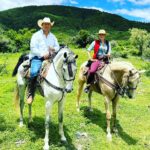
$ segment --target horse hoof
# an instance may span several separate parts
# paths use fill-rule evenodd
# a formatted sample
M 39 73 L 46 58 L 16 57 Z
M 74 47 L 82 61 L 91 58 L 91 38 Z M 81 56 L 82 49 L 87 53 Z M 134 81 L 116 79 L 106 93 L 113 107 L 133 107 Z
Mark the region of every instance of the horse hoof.
M 112 131 L 113 133 L 118 134 L 118 129 L 117 128 L 113 128 Z
M 91 108 L 88 109 L 90 110 L 88 111 L 93 112 L 93 109 Z
M 43 150 L 49 150 L 49 145 L 45 145 L 43 148 Z
M 107 139 L 110 143 L 112 140 L 112 135 L 111 134 L 107 134 Z
M 23 127 L 24 126 L 23 122 L 20 122 L 19 125 L 19 127 Z
M 80 112 L 80 108 L 77 108 L 77 112 Z
M 67 140 L 65 136 L 61 138 L 61 142 L 63 143 L 67 143 Z

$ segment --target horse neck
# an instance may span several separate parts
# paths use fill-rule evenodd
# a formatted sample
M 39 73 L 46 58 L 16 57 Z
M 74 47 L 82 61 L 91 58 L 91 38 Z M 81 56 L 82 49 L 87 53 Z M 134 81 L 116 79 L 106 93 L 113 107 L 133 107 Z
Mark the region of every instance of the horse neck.
M 130 71 L 133 67 L 131 64 L 123 62 L 115 62 L 113 65 L 113 63 L 110 65 L 111 71 L 112 72 L 111 75 L 114 80 L 114 83 L 115 81 L 116 83 L 115 78 L 119 84 L 122 84 L 123 82 L 124 77 L 129 74 L 129 69 Z

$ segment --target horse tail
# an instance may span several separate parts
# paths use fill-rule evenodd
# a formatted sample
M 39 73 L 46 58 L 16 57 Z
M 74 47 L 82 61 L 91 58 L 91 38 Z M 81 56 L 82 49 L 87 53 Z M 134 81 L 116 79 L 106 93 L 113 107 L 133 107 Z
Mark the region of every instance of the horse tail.
M 13 71 L 12 76 L 15 76 L 17 73 L 19 67 L 25 60 L 29 59 L 29 56 L 25 53 L 23 54 L 19 57 L 19 58 L 17 63 Z
M 14 92 L 14 102 L 15 108 L 18 108 L 19 104 L 19 89 L 17 84 Z

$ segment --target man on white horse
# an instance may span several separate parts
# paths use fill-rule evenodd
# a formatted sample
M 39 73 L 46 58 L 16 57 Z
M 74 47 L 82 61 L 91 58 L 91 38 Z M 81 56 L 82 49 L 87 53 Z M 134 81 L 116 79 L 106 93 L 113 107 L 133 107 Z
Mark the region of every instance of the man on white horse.
M 106 32 L 105 30 L 101 29 L 98 33 L 99 37 L 98 37 L 99 39 L 92 42 L 88 49 L 88 54 L 89 58 L 92 62 L 91 66 L 90 67 L 88 72 L 87 85 L 85 89 L 83 90 L 87 93 L 89 92 L 90 86 L 94 79 L 94 75 L 97 70 L 101 65 L 102 60 L 104 59 L 108 59 L 110 57 L 111 51 L 111 46 L 109 41 L 105 40 Z M 94 48 L 94 54 L 92 59 L 90 53 Z
M 45 60 L 49 58 L 52 53 L 57 51 L 59 50 L 59 46 L 57 38 L 51 33 L 51 29 L 54 24 L 54 22 L 51 22 L 50 18 L 46 17 L 43 19 L 38 20 L 38 26 L 42 29 L 33 34 L 33 35 L 31 39 L 30 48 L 31 49 L 29 57 L 31 61 L 30 76 L 28 86 L 28 90 L 27 103 L 30 104 L 32 103 L 34 97 L 36 86 L 36 82 L 37 76 L 41 68 L 43 60 Z

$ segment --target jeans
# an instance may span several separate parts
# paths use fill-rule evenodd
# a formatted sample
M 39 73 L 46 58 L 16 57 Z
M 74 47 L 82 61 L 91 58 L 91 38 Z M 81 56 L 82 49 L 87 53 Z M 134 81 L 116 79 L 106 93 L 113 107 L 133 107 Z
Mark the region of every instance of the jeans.
M 38 76 L 39 73 L 41 68 L 42 64 L 43 61 L 39 58 L 37 57 L 33 57 L 31 61 L 30 75 L 31 80 L 32 79 L 37 76 Z
M 98 59 L 98 61 L 94 61 L 91 65 L 89 71 L 89 73 L 95 73 L 100 65 L 101 65 L 101 63 Z

